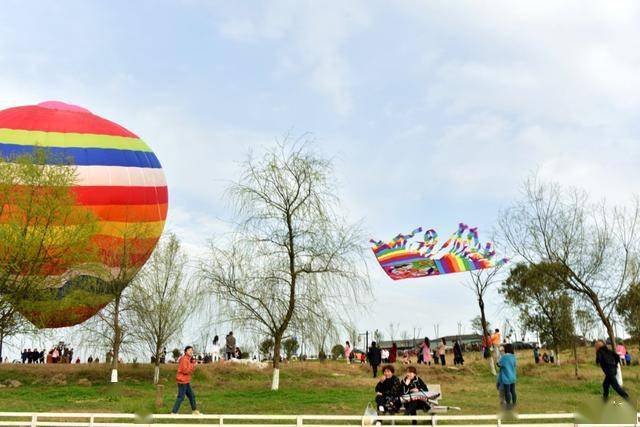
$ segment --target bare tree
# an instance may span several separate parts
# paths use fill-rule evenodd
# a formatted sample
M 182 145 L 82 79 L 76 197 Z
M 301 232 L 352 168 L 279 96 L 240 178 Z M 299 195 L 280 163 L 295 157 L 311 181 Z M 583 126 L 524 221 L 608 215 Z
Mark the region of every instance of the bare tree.
M 480 325 L 482 329 L 481 335 L 485 341 L 488 338 L 489 330 L 489 322 L 487 321 L 486 314 L 485 298 L 490 289 L 499 283 L 499 274 L 502 267 L 496 267 L 496 268 L 471 271 L 469 275 L 470 280 L 465 282 L 465 286 L 473 292 L 478 304 L 480 315 Z M 496 375 L 494 353 L 492 350 L 488 363 L 492 374 Z
M 585 308 L 580 308 L 576 309 L 575 314 L 575 322 L 577 326 L 585 340 L 589 339 L 592 332 L 597 323 L 597 320 L 594 316 L 591 307 L 587 307 Z
M 319 356 L 321 352 L 326 355 L 330 348 L 328 348 L 329 345 L 338 341 L 340 337 L 339 336 L 338 326 L 336 320 L 329 312 L 325 312 L 320 318 L 309 324 L 309 337 L 313 345 L 318 352 Z
M 274 339 L 274 353 L 272 390 L 279 388 L 279 358 L 283 337 L 292 323 L 304 313 L 304 317 L 320 318 L 315 301 L 325 301 L 327 305 L 338 305 L 357 300 L 358 294 L 368 289 L 368 281 L 363 272 L 365 268 L 361 233 L 357 226 L 349 224 L 338 214 L 339 204 L 331 177 L 333 173 L 330 162 L 312 153 L 305 144 L 283 144 L 258 159 L 251 156 L 245 161 L 243 175 L 229 190 L 230 199 L 234 201 L 241 224 L 229 241 L 218 247 L 212 245 L 210 258 L 200 266 L 201 277 L 226 311 L 227 317 L 244 326 L 259 328 Z
M 388 331 L 390 338 L 391 341 L 394 341 L 397 336 L 399 329 L 399 323 L 396 323 L 390 322 L 388 329 Z
M 603 203 L 591 203 L 585 191 L 564 188 L 554 183 L 543 183 L 534 177 L 525 181 L 522 198 L 504 212 L 500 220 L 500 228 L 504 242 L 516 253 L 529 263 L 548 262 L 561 266 L 558 270 L 556 279 L 568 290 L 574 292 L 579 299 L 583 299 L 591 305 L 605 328 L 614 349 L 616 342 L 612 319 L 612 315 L 619 297 L 629 285 L 638 280 L 638 235 L 640 224 L 640 201 L 635 198 L 631 209 L 609 208 Z
M 384 332 L 377 329 L 373 332 L 373 341 L 375 341 L 379 344 L 384 338 Z
M 181 248 L 179 239 L 174 234 L 170 233 L 163 237 L 145 266 L 132 283 L 129 304 L 131 311 L 131 321 L 135 326 L 131 332 L 134 338 L 145 345 L 154 359 L 154 385 L 159 383 L 160 363 L 166 344 L 180 332 L 198 302 L 191 287 L 185 277 L 185 269 L 187 262 L 187 256 Z
M 345 331 L 347 337 L 350 342 L 352 347 L 353 347 L 357 346 L 360 341 L 360 334 L 355 323 L 354 323 L 350 321 L 348 322 L 343 324 Z

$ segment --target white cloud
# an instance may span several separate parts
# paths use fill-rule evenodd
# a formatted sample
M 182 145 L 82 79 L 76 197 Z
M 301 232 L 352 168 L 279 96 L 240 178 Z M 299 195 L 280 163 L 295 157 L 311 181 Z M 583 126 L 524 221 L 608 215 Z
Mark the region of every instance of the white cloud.
M 370 24 L 369 16 L 370 10 L 361 2 L 330 2 L 330 4 L 310 1 L 296 2 L 283 0 L 267 3 L 250 11 L 232 9 L 227 17 L 223 17 L 218 23 L 220 34 L 235 41 L 248 42 L 264 39 L 279 41 L 274 53 L 279 59 L 279 66 L 276 74 L 288 78 L 293 75 L 304 75 L 310 87 L 327 97 L 337 115 L 348 116 L 353 110 L 352 88 L 355 77 L 352 72 L 345 46 L 353 35 L 361 31 Z

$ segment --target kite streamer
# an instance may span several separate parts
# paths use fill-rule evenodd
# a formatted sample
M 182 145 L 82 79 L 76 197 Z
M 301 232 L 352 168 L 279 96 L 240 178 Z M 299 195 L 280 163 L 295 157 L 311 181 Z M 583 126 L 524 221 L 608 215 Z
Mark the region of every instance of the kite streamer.
M 378 261 L 388 276 L 395 280 L 433 276 L 498 267 L 507 262 L 506 258 L 494 261 L 495 253 L 490 242 L 482 247 L 478 237 L 477 228 L 470 228 L 467 224 L 460 223 L 457 231 L 452 234 L 447 240 L 436 249 L 439 239 L 435 230 L 430 229 L 422 234 L 423 229 L 419 227 L 407 235 L 399 234 L 389 242 L 370 240 L 373 245 L 372 249 Z M 422 239 L 415 241 L 416 235 Z

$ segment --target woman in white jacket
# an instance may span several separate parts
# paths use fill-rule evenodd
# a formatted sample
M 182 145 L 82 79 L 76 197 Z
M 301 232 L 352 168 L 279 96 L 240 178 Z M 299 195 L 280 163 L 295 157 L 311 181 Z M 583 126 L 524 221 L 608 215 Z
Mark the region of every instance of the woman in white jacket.
M 213 362 L 217 362 L 220 361 L 220 350 L 219 337 L 216 335 L 213 340 L 212 354 L 212 358 Z

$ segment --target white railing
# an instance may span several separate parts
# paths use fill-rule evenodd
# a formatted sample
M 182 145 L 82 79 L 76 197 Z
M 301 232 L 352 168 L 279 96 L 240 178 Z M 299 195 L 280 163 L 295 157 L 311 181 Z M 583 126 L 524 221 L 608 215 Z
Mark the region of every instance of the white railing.
M 301 427 L 317 427 L 330 425 L 335 427 L 361 425 L 359 426 L 376 425 L 374 417 L 355 415 L 229 415 L 220 414 L 184 415 L 157 414 L 144 416 L 132 414 L 100 413 L 48 413 L 0 412 L 0 426 L 25 427 L 142 427 L 159 426 L 166 427 L 217 426 L 230 425 L 236 427 L 282 427 L 286 426 Z M 426 422 L 434 426 L 442 423 L 462 427 L 494 426 L 501 427 L 513 426 L 524 427 L 574 427 L 575 413 L 557 413 L 555 414 L 520 414 L 516 419 L 502 420 L 498 415 L 442 415 L 438 414 L 411 416 L 400 415 L 378 417 L 386 426 L 396 421 L 407 421 L 416 420 Z

